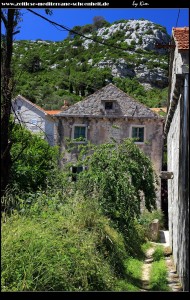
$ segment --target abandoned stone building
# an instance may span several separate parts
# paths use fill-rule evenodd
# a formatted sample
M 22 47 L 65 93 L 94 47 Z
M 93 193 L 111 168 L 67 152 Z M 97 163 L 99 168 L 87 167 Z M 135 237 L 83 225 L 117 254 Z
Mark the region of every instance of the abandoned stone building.
M 71 140 L 77 144 L 84 144 L 88 141 L 96 145 L 108 142 L 114 140 L 119 143 L 123 138 L 137 138 L 136 144 L 150 157 L 155 171 L 158 176 L 157 197 L 157 207 L 160 208 L 161 204 L 160 180 L 159 176 L 162 169 L 163 132 L 163 125 L 165 119 L 151 109 L 142 104 L 131 97 L 112 84 L 109 84 L 83 100 L 69 107 L 66 104 L 60 111 L 46 111 L 22 96 L 18 95 L 13 102 L 13 109 L 16 117 L 30 130 L 35 133 L 42 132 L 50 145 L 60 145 L 60 152 L 64 153 L 64 156 L 60 163 L 62 165 L 67 162 L 73 163 L 73 170 L 77 159 L 77 152 L 68 153 L 67 149 L 67 140 Z
M 171 177 L 168 181 L 168 204 L 169 226 L 169 231 L 170 245 L 172 249 L 174 261 L 184 291 L 189 291 L 189 170 L 188 166 L 189 160 L 189 133 L 188 129 L 189 119 L 189 85 L 188 81 L 189 77 L 189 27 L 185 27 L 183 28 L 173 28 L 172 33 L 172 45 L 170 57 L 169 92 L 168 106 L 164 132 L 167 142 L 167 166 L 168 172 L 172 173 Z
M 100 144 L 111 141 L 113 139 L 119 142 L 125 138 L 137 138 L 136 144 L 150 157 L 154 167 L 155 172 L 159 175 L 162 168 L 163 133 L 163 128 L 164 118 L 160 116 L 144 105 L 129 96 L 114 85 L 113 84 L 109 84 L 98 91 L 54 116 L 58 119 L 57 132 L 57 144 L 60 144 L 61 152 L 65 152 L 65 153 L 62 163 L 69 162 L 73 162 L 73 166 L 76 161 L 76 153 L 67 153 L 67 146 L 66 139 L 72 139 L 76 143 L 85 143 L 89 141 L 94 144 Z M 159 184 L 157 194 L 157 207 L 160 208 L 160 180 L 158 176 Z M 77 141 L 78 138 L 82 138 L 83 140 Z

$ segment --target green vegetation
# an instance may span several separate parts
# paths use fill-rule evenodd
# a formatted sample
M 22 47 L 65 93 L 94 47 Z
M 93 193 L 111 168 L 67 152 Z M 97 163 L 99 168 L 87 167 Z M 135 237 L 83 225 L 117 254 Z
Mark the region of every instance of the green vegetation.
M 122 24 L 108 39 L 104 40 L 104 35 L 108 34 L 108 28 L 102 36 L 97 36 L 97 30 L 101 28 L 106 28 L 112 26 L 102 16 L 96 16 L 91 24 L 87 24 L 83 26 L 74 26 L 73 31 L 69 32 L 68 36 L 64 41 L 56 42 L 38 40 L 34 41 L 28 41 L 24 40 L 14 42 L 13 53 L 13 66 L 15 77 L 15 84 L 14 91 L 15 95 L 20 94 L 39 105 L 45 109 L 60 109 L 66 99 L 71 105 L 82 99 L 86 96 L 105 86 L 108 82 L 114 82 L 118 87 L 123 86 L 129 94 L 150 107 L 159 107 L 165 105 L 166 101 L 165 94 L 165 90 L 159 88 L 155 88 L 149 91 L 145 90 L 135 77 L 117 78 L 113 77 L 110 67 L 104 68 L 98 68 L 97 64 L 102 60 L 106 61 L 112 59 L 116 61 L 120 58 L 125 59 L 127 66 L 133 68 L 143 62 L 138 58 L 146 58 L 143 64 L 150 69 L 161 67 L 167 74 L 168 68 L 166 55 L 160 55 L 154 51 L 146 51 L 135 47 L 142 44 L 142 36 L 139 36 L 139 42 L 132 40 L 130 44 L 126 43 L 125 28 L 122 28 L 129 20 L 121 20 L 113 23 L 116 24 Z M 118 44 L 123 50 L 113 48 L 106 45 L 99 44 L 98 41 L 114 46 Z M 78 33 L 90 36 L 95 42 L 88 40 L 76 34 Z M 89 42 L 88 46 L 85 46 L 84 42 Z M 158 58 L 158 62 L 154 61 Z
M 16 212 L 10 217 L 2 227 L 2 291 L 71 291 L 112 290 L 117 278 L 113 268 L 115 266 L 110 264 L 110 256 L 113 255 L 116 261 L 116 257 L 121 260 L 118 255 L 125 251 L 121 236 L 109 225 L 109 220 L 102 215 L 97 203 L 82 198 L 78 195 L 71 199 L 67 198 L 67 201 L 60 201 L 58 196 L 49 194 L 41 193 L 29 208 L 25 207 L 26 211 L 23 215 Z M 114 249 L 110 248 L 111 255 L 105 250 L 111 239 Z M 120 243 L 120 248 L 116 245 Z
M 152 255 L 153 261 L 151 265 L 150 273 L 149 276 L 149 280 L 148 291 L 170 291 L 167 278 L 168 272 L 167 266 L 164 258 L 168 250 L 169 251 L 171 255 L 171 249 L 166 250 L 166 248 L 161 245 L 156 245 L 155 243 L 153 244 L 148 241 L 141 246 L 144 253 L 148 253 L 147 252 L 150 248 L 154 248 L 154 251 Z
M 154 208 L 151 212 L 145 209 L 141 214 L 139 218 L 138 219 L 138 223 L 142 226 L 144 231 L 144 235 L 148 241 L 151 237 L 150 232 L 150 224 L 151 224 L 153 220 L 157 219 L 159 220 L 160 228 L 161 230 L 164 226 L 164 215 L 162 210 L 155 209 L 154 211 Z
M 163 246 L 157 246 L 153 254 L 153 260 L 155 261 L 159 261 L 159 260 L 164 258 L 164 250 Z
M 141 194 L 143 193 L 146 206 L 148 210 L 150 210 L 155 207 L 155 197 L 154 174 L 150 160 L 134 143 L 133 139 L 125 139 L 122 143 L 118 144 L 114 142 L 97 146 L 88 144 L 81 151 L 81 157 L 87 156 L 85 157 L 87 158 L 79 160 L 78 164 L 88 166 L 87 169 L 79 174 L 77 182 L 77 189 L 83 191 L 84 196 L 89 195 L 93 198 L 97 198 L 101 204 L 104 211 L 118 226 L 120 230 L 130 232 L 130 224 L 134 223 L 134 218 L 140 214 L 140 210 Z
M 13 138 L 13 145 L 11 149 L 11 154 L 13 163 L 11 171 L 12 177 L 12 184 L 17 185 L 18 189 L 22 189 L 26 191 L 36 191 L 39 187 L 44 188 L 46 185 L 46 178 L 51 175 L 53 169 L 55 169 L 56 162 L 58 158 L 58 148 L 49 146 L 49 145 L 40 135 L 34 134 L 17 124 L 14 127 L 12 132 Z
M 167 277 L 168 270 L 167 269 L 166 263 L 164 258 L 165 252 L 163 251 L 165 251 L 163 246 L 158 245 L 157 247 L 156 245 L 153 255 L 153 262 L 151 266 L 149 283 L 150 281 L 149 290 L 152 291 L 170 291 L 168 284 Z
M 142 268 L 147 238 L 147 226 L 151 219 L 150 215 L 155 206 L 155 176 L 150 159 L 135 145 L 133 139 L 126 139 L 120 144 L 112 142 L 98 146 L 90 145 L 70 145 L 79 148 L 77 167 L 85 166 L 85 170 L 75 176 L 76 181 L 72 181 L 72 176 L 69 163 L 62 171 L 58 167 L 58 160 L 65 157 L 58 157 L 58 147 L 52 147 L 39 135 L 34 135 L 18 125 L 11 123 L 12 143 L 11 154 L 12 164 L 10 185 L 1 200 L 2 206 L 2 271 L 2 291 L 138 291 L 141 287 Z M 130 45 L 124 42 L 125 35 L 124 24 L 106 41 L 115 46 L 119 41 L 124 50 L 115 49 L 98 43 L 104 39 L 96 34 L 98 29 L 111 25 L 101 17 L 95 17 L 92 24 L 74 27 L 67 39 L 61 42 L 37 41 L 18 41 L 14 43 L 13 63 L 14 81 L 14 93 L 22 95 L 46 109 L 59 109 L 65 100 L 71 104 L 81 100 L 85 96 L 101 88 L 111 81 L 128 93 L 144 103 L 152 105 L 162 105 L 162 91 L 155 89 L 147 92 L 135 77 L 131 77 L 114 79 L 109 67 L 100 70 L 97 64 L 102 60 L 110 59 L 116 63 L 119 57 L 125 59 L 131 68 L 139 64 L 139 54 L 144 54 L 145 61 L 154 60 L 156 55 L 154 51 L 136 54 L 135 49 L 136 45 L 133 40 Z M 77 32 L 91 36 L 94 40 L 89 43 L 88 50 L 83 38 L 78 36 Z M 142 215 L 140 208 L 142 195 L 148 212 L 146 216 Z M 160 61 L 164 64 L 165 57 L 161 56 Z M 154 217 L 160 212 L 153 211 Z
M 2 215 L 2 291 L 138 291 L 140 287 L 140 282 L 144 255 L 142 245 L 146 239 L 143 226 L 137 222 L 137 218 L 140 214 L 140 191 L 144 191 L 145 201 L 148 208 L 154 207 L 154 182 L 153 173 L 150 161 L 131 140 L 126 140 L 123 144 L 119 145 L 112 143 L 94 147 L 88 145 L 82 149 L 81 155 L 86 154 L 86 159 L 82 162 L 89 168 L 77 175 L 77 181 L 72 183 L 70 170 L 58 170 L 55 163 L 57 154 L 56 149 L 52 148 L 52 154 L 43 139 L 40 144 L 39 138 L 16 126 L 13 132 L 15 136 L 15 158 L 20 153 L 19 159 L 14 167 L 12 186 L 2 200 L 4 211 Z M 52 155 L 49 159 L 50 171 L 48 165 L 43 164 L 42 153 Z M 37 180 L 36 186 L 28 182 L 35 176 Z M 38 178 L 38 174 L 32 174 L 36 171 L 40 173 Z M 36 167 L 33 160 L 36 156 Z M 40 163 L 41 158 L 41 169 L 37 167 Z M 23 151 L 21 145 L 21 136 L 23 137 L 22 141 Z M 82 164 L 79 158 L 78 164 Z M 92 155 L 87 154 L 93 151 Z M 29 140 L 28 145 L 25 140 Z
M 167 267 L 164 259 L 160 259 L 159 261 L 156 261 L 152 263 L 152 265 L 150 273 L 150 290 L 153 291 L 169 291 L 169 289 L 167 281 Z

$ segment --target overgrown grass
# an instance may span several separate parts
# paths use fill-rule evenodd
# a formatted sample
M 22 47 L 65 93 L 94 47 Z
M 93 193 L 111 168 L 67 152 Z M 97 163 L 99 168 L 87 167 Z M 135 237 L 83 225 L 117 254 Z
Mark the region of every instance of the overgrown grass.
M 158 261 L 162 259 L 164 259 L 164 250 L 163 246 L 157 246 L 153 254 L 153 259 L 154 261 Z
M 118 279 L 116 282 L 115 292 L 116 291 L 139 291 L 141 287 L 141 283 L 142 271 L 143 261 L 136 258 L 135 258 L 130 257 L 126 259 L 124 263 L 125 267 L 125 279 Z
M 18 197 L 16 209 L 8 217 L 7 213 L 2 215 L 2 291 L 138 291 L 141 287 L 141 283 L 143 259 L 143 253 L 152 245 L 148 242 L 142 245 L 144 238 L 144 230 L 143 225 L 135 221 L 133 230 L 134 234 L 133 239 L 129 239 L 123 236 L 123 234 L 114 227 L 110 219 L 105 216 L 102 212 L 101 207 L 96 199 L 84 199 L 79 192 L 75 192 L 67 190 L 67 197 L 64 192 L 47 190 L 46 192 L 42 191 L 26 194 L 23 199 Z M 152 289 L 163 288 L 159 282 L 155 284 L 155 275 L 153 275 Z M 159 259 L 163 253 L 162 249 L 158 248 L 155 252 L 155 259 Z M 160 281 L 160 274 L 157 276 Z
M 142 272 L 143 260 L 141 260 L 134 258 L 130 257 L 130 258 L 126 260 L 125 267 L 126 265 L 126 270 L 128 278 L 128 280 L 132 285 L 133 283 L 133 287 L 138 287 L 138 291 L 140 289 L 141 285 Z M 133 288 L 132 290 L 134 290 Z
M 102 214 L 99 204 L 95 201 L 84 199 L 77 192 L 74 197 L 65 199 L 61 202 L 58 195 L 51 198 L 39 191 L 37 198 L 30 204 L 22 206 L 21 212 L 15 211 L 9 216 L 3 214 L 2 223 L 2 291 L 125 291 L 136 291 L 139 289 L 138 285 L 141 274 L 141 268 L 142 262 L 137 259 L 129 258 L 124 239 L 122 234 L 112 227 L 110 220 Z
M 150 248 L 154 247 L 154 245 L 151 245 L 153 244 L 149 241 L 147 242 L 142 244 L 141 247 L 142 250 L 145 256 L 147 250 Z
M 153 254 L 153 260 L 154 260 L 151 267 L 150 276 L 150 287 L 149 285 L 150 290 L 155 291 L 168 291 L 170 290 L 168 285 L 167 278 L 167 268 L 166 263 L 164 259 L 164 247 L 159 245 L 158 246 L 157 245 Z
M 115 229 L 110 220 L 102 214 L 101 207 L 97 201 L 89 199 L 84 199 L 77 191 L 74 195 L 72 192 L 70 198 L 62 195 L 58 192 L 54 193 L 38 191 L 35 195 L 31 194 L 25 195 L 24 201 L 20 199 L 20 203 L 11 215 L 3 215 L 2 220 L 2 291 L 138 291 L 141 287 L 141 283 L 143 259 L 143 253 L 152 245 L 148 242 L 142 245 L 143 238 L 139 240 L 139 235 L 143 235 L 144 231 L 143 226 L 135 222 L 134 231 L 134 240 L 124 238 L 122 233 Z M 159 247 L 155 253 L 161 258 Z M 131 252 L 135 245 L 136 250 L 132 256 Z
M 78 291 L 101 290 L 112 290 L 116 277 L 108 258 L 97 249 L 99 244 L 103 246 L 105 237 L 111 238 L 104 229 L 105 223 L 109 228 L 109 223 L 94 206 L 94 203 L 85 203 L 79 198 L 75 198 L 72 204 L 66 204 L 57 211 L 50 209 L 45 205 L 41 207 L 41 213 L 37 216 L 34 212 L 28 216 L 24 215 L 19 215 L 16 211 L 2 226 L 2 291 Z M 115 239 L 120 239 L 119 234 L 112 229 L 109 230 L 115 233 Z M 114 244 L 114 239 L 111 240 Z
M 152 265 L 150 273 L 150 290 L 155 291 L 169 291 L 169 289 L 167 281 L 167 267 L 164 259 L 161 259 L 161 260 L 153 262 Z

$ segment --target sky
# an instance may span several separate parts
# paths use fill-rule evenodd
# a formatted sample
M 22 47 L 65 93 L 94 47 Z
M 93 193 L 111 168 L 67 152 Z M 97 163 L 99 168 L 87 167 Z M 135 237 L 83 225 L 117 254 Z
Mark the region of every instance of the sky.
M 53 21 L 72 29 L 74 26 L 78 25 L 82 26 L 88 24 L 93 24 L 93 16 L 103 16 L 107 21 L 111 23 L 118 20 L 125 19 L 138 19 L 143 18 L 161 25 L 166 27 L 168 33 L 171 37 L 172 27 L 180 27 L 189 26 L 189 8 L 181 8 L 179 12 L 179 8 L 163 8 L 159 9 L 153 8 L 87 8 L 53 8 L 52 10 L 53 14 L 50 16 L 46 15 L 43 8 L 33 8 L 33 10 L 42 15 L 48 18 Z M 54 26 L 50 24 L 46 21 L 35 15 L 23 8 L 21 10 L 23 14 L 22 19 L 23 19 L 20 25 L 20 33 L 15 36 L 15 40 L 34 40 L 38 39 L 54 41 L 62 41 L 68 36 L 68 32 L 58 27 Z

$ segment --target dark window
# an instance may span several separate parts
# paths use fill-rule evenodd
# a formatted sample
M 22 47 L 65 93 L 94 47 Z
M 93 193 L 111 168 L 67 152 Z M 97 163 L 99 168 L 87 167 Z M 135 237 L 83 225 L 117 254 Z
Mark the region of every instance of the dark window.
M 105 109 L 108 110 L 113 109 L 113 102 L 105 102 Z
M 81 138 L 87 139 L 86 138 L 86 127 L 84 126 L 79 127 L 81 126 L 75 126 L 74 131 L 74 139 Z
M 73 166 L 72 169 L 72 181 L 76 181 L 77 179 L 77 174 L 83 171 L 83 167 L 81 166 Z
M 132 138 L 134 138 L 138 139 L 137 142 L 144 142 L 144 127 L 132 127 Z

